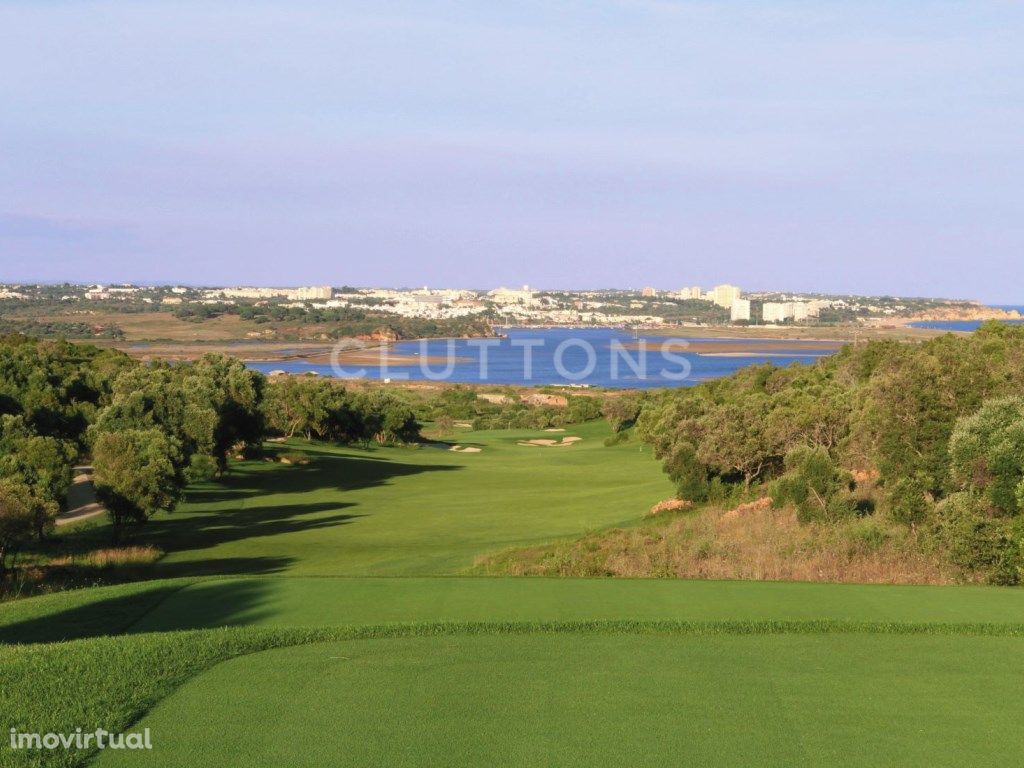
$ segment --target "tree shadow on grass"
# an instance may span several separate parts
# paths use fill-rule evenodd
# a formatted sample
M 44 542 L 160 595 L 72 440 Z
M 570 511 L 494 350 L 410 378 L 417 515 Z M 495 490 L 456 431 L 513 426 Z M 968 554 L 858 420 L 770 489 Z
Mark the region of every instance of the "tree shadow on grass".
M 430 472 L 454 471 L 463 468 L 457 465 L 437 465 L 404 463 L 367 455 L 340 454 L 326 450 L 306 449 L 302 451 L 311 458 L 310 464 L 284 466 L 274 463 L 253 461 L 234 466 L 233 471 L 218 481 L 206 483 L 189 491 L 185 499 L 189 505 L 224 504 L 250 497 L 271 494 L 307 493 L 317 491 L 351 491 L 388 484 L 398 478 Z
M 310 464 L 285 466 L 253 461 L 235 465 L 234 471 L 219 481 L 207 483 L 187 491 L 184 505 L 174 512 L 159 515 L 142 524 L 126 527 L 120 545 L 152 545 L 168 553 L 207 549 L 228 543 L 347 525 L 366 515 L 345 511 L 356 505 L 345 500 L 345 492 L 388 484 L 399 478 L 430 472 L 462 469 L 456 465 L 411 464 L 368 455 L 343 454 L 313 447 L 303 451 L 312 458 Z M 33 553 L 51 556 L 82 553 L 111 546 L 109 525 L 75 532 L 32 548 Z M 153 568 L 158 574 L 191 575 L 245 572 L 244 558 L 223 559 L 224 567 L 217 567 L 214 560 L 185 563 L 159 563 Z
M 151 521 L 139 527 L 131 543 L 156 545 L 167 553 L 205 549 L 237 541 L 269 537 L 346 525 L 365 515 L 359 514 L 321 514 L 327 512 L 337 513 L 355 505 L 347 503 L 323 502 L 307 504 L 287 504 L 217 510 L 177 515 L 173 513 Z
M 83 602 L 77 600 L 92 592 L 78 590 L 59 595 L 48 604 L 53 609 L 40 611 L 38 604 L 17 601 L 4 605 L 0 611 L 0 643 L 15 644 L 44 643 L 102 636 L 250 624 L 259 621 L 267 615 L 264 605 L 270 584 L 261 578 L 240 580 L 213 580 L 193 586 L 157 581 L 114 587 L 110 590 L 131 590 L 127 593 Z M 286 566 L 288 558 L 259 558 L 264 561 L 259 567 L 249 562 L 249 572 L 280 570 Z M 192 589 L 202 590 L 197 596 L 190 593 Z

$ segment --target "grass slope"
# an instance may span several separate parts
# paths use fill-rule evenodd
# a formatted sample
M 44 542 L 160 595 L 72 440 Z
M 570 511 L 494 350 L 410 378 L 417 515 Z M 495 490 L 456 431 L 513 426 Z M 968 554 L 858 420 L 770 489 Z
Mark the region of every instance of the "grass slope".
M 366 578 L 254 577 L 156 581 L 59 593 L 0 605 L 0 641 L 12 643 L 48 642 L 101 635 L 239 626 L 278 628 L 339 627 L 400 622 L 523 622 L 624 620 L 633 621 L 820 621 L 1024 624 L 1024 590 L 970 586 L 950 587 L 899 587 L 779 582 L 514 578 Z
M 182 765 L 482 766 L 821 765 L 996 765 L 1024 749 L 1024 737 L 1013 702 L 1024 681 L 1024 641 L 1010 638 L 869 636 L 690 636 L 534 635 L 452 636 L 352 641 L 270 651 L 232 660 L 186 683 L 137 725 L 150 728 L 156 747 L 152 753 L 103 752 L 97 766 Z
M 98 727 L 117 732 L 133 727 L 144 714 L 188 680 L 227 660 L 273 648 L 286 648 L 285 656 L 300 652 L 300 646 L 328 641 L 439 638 L 438 652 L 427 652 L 415 668 L 442 673 L 432 694 L 437 703 L 463 696 L 458 670 L 445 673 L 445 648 L 459 648 L 466 638 L 556 635 L 549 666 L 570 658 L 583 640 L 602 635 L 622 635 L 621 654 L 634 656 L 637 665 L 658 682 L 670 678 L 673 671 L 661 669 L 659 656 L 649 657 L 641 638 L 652 635 L 677 639 L 714 638 L 716 643 L 735 637 L 822 636 L 821 648 L 842 648 L 851 634 L 887 638 L 877 646 L 883 656 L 909 638 L 917 639 L 920 657 L 907 674 L 954 677 L 973 674 L 981 648 L 998 647 L 1009 657 L 1020 656 L 1024 625 L 876 624 L 834 622 L 618 622 L 418 624 L 296 630 L 247 628 L 145 634 L 20 647 L 0 646 L 0 708 L 9 726 L 23 731 L 70 732 L 84 724 L 87 731 Z M 232 741 L 247 733 L 252 716 L 263 717 L 267 701 L 277 693 L 267 690 L 260 660 L 254 668 L 232 666 L 230 722 L 223 722 L 223 738 Z M 201 732 L 204 724 L 221 715 L 187 696 L 173 727 L 160 726 L 165 751 L 184 765 L 234 765 L 221 751 L 213 750 L 209 761 L 190 761 L 191 735 Z M 515 644 L 507 645 L 504 653 L 491 660 L 502 682 L 485 691 L 490 700 L 505 701 L 521 687 L 538 685 L 532 666 L 522 664 Z M 92 750 L 14 751 L 0 741 L 0 766 L 77 766 L 90 756 Z M 365 704 L 358 691 L 343 684 L 329 702 L 311 698 L 295 705 L 297 718 L 304 711 L 312 718 L 326 707 L 357 708 Z M 314 736 L 334 750 L 351 741 L 351 734 L 337 728 L 315 734 L 309 729 L 291 735 L 313 744 Z M 399 672 L 386 691 L 398 706 L 419 707 L 401 692 L 416 684 L 415 674 Z M 992 688 L 992 706 L 1015 712 L 1014 702 L 999 685 Z M 292 743 L 292 758 L 280 764 L 334 764 L 304 759 L 302 748 Z M 957 706 L 975 705 L 972 698 L 953 688 L 949 695 Z M 572 713 L 551 711 L 552 722 L 574 726 Z M 1019 682 L 1015 664 L 1010 662 L 1005 671 L 1015 686 Z M 804 681 L 811 691 L 823 681 L 813 673 Z M 415 747 L 403 733 L 395 732 L 388 738 Z M 422 764 L 436 764 L 444 756 L 424 754 Z M 431 718 L 446 717 L 441 711 L 426 709 Z M 793 666 L 808 658 L 798 652 Z M 608 695 L 607 690 L 596 688 L 592 695 Z M 523 717 L 522 713 L 510 711 L 508 718 Z M 637 684 L 655 687 L 655 683 L 638 680 Z M 452 716 L 453 725 L 462 727 L 457 716 Z M 285 684 L 281 693 L 294 695 Z

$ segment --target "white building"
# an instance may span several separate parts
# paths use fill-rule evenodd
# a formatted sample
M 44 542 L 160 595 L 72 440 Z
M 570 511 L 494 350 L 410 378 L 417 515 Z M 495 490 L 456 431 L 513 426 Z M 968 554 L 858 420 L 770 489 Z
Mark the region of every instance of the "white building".
M 748 300 L 737 298 L 733 300 L 730 309 L 730 318 L 732 322 L 743 321 L 750 321 L 751 317 L 751 302 Z
M 712 300 L 716 305 L 725 308 L 731 308 L 734 302 L 741 298 L 741 292 L 739 287 L 727 284 L 723 284 L 714 287 L 711 292 Z
M 110 298 L 110 293 L 101 285 L 97 285 L 85 292 L 85 298 L 88 300 L 105 300 Z
M 534 303 L 534 292 L 530 289 L 528 285 L 524 285 L 521 290 L 505 288 L 503 287 L 492 290 L 488 294 L 489 298 L 497 304 L 516 304 L 529 305 Z
M 692 287 L 681 289 L 677 294 L 679 299 L 685 300 L 689 299 L 704 300 L 704 293 L 699 286 L 694 286 Z
M 329 286 L 311 286 L 307 287 L 300 287 L 288 293 L 287 298 L 300 301 L 325 300 L 330 300 L 333 296 L 333 289 Z
M 762 312 L 762 320 L 766 323 L 778 323 L 790 319 L 797 321 L 802 321 L 813 315 L 817 315 L 817 310 L 813 308 L 809 302 L 764 302 Z
M 792 304 L 779 302 L 765 302 L 762 307 L 762 320 L 766 323 L 775 323 L 784 322 L 787 318 L 792 316 Z

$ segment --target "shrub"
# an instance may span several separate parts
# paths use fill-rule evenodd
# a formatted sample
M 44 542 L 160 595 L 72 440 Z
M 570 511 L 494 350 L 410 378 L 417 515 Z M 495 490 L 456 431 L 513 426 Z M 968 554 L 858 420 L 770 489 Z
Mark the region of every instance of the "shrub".
M 1024 535 L 1024 528 L 1019 521 L 993 517 L 986 515 L 983 504 L 969 493 L 961 492 L 950 496 L 939 505 L 937 532 L 948 553 L 951 562 L 964 571 L 983 575 L 990 583 L 1008 585 L 1020 583 L 1021 574 L 1021 540 Z
M 922 522 L 926 519 L 932 507 L 932 497 L 929 489 L 933 485 L 928 477 L 921 473 L 917 473 L 912 477 L 902 478 L 891 484 L 887 490 L 886 497 L 888 513 L 894 521 L 910 525 Z
M 679 497 L 696 502 L 711 500 L 711 484 L 706 467 L 700 462 L 692 445 L 685 442 L 674 447 L 672 453 L 664 459 L 663 469 L 676 485 Z M 724 499 L 725 493 L 720 480 L 715 478 L 718 482 L 716 489 Z
M 826 449 L 801 446 L 787 453 L 784 464 L 786 471 L 771 487 L 770 494 L 773 506 L 780 507 L 790 502 L 796 507 L 798 520 L 803 523 L 819 520 L 835 520 L 853 516 L 856 511 L 856 503 L 850 492 L 852 479 L 848 474 L 838 468 Z
M 950 473 L 955 487 L 959 490 L 971 491 L 982 496 L 989 506 L 1006 515 L 1016 515 L 1021 509 L 1020 503 L 1024 493 L 1024 397 L 1010 397 L 986 402 L 976 414 L 958 420 L 949 443 Z
M 216 476 L 218 468 L 216 461 L 213 457 L 205 454 L 194 454 L 189 461 L 189 465 L 185 471 L 185 478 L 190 483 L 207 481 L 212 479 Z
M 630 438 L 630 434 L 627 430 L 615 433 L 604 440 L 604 445 L 607 447 L 611 447 L 624 442 L 628 442 Z

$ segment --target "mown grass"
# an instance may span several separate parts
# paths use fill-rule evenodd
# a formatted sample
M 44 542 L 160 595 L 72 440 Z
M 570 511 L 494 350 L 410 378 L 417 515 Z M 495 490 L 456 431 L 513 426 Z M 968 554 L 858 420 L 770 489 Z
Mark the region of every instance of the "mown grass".
M 0 646 L 0 708 L 9 727 L 36 732 L 72 732 L 76 727 L 101 728 L 116 732 L 128 729 L 157 703 L 189 679 L 225 660 L 263 650 L 326 642 L 396 638 L 548 635 L 564 636 L 560 654 L 566 654 L 583 636 L 612 635 L 711 637 L 794 635 L 868 635 L 979 638 L 1024 638 L 1024 624 L 920 624 L 893 622 L 783 621 L 684 622 L 582 621 L 578 622 L 529 622 L 421 623 L 325 628 L 268 629 L 247 627 L 96 638 L 44 645 Z M 92 750 L 15 751 L 5 744 L 0 750 L 0 766 L 81 766 Z M 187 730 L 214 714 L 198 706 L 175 729 L 165 728 L 165 744 L 187 744 Z M 259 675 L 244 674 L 235 678 L 233 695 L 246 712 L 260 701 L 246 692 L 261 679 Z M 527 669 L 518 670 L 515 655 L 505 657 L 509 685 L 528 680 Z M 360 699 L 348 692 L 338 698 L 338 706 L 359 707 Z M 1004 662 L 1023 658 L 1024 645 L 1014 646 Z M 965 650 L 946 645 L 942 655 L 954 660 Z M 245 764 L 225 757 L 205 764 Z M 656 677 L 668 672 L 649 665 L 648 672 Z M 310 736 L 308 732 L 293 735 L 300 744 Z M 1014 666 L 1014 680 L 1021 674 Z
M 151 568 L 164 579 L 60 593 L 0 605 L 0 727 L 32 731 L 123 730 L 152 721 L 161 752 L 136 756 L 155 765 L 345 764 L 623 764 L 813 764 L 845 762 L 820 743 L 818 734 L 838 729 L 849 749 L 874 738 L 876 764 L 984 764 L 1020 745 L 1011 718 L 1024 674 L 1024 591 L 977 587 L 915 587 L 720 581 L 452 577 L 483 552 L 538 543 L 639 521 L 650 505 L 672 493 L 656 461 L 637 445 L 603 446 L 604 424 L 570 430 L 585 439 L 571 448 L 549 450 L 515 445 L 532 432 L 460 433 L 459 442 L 484 449 L 468 455 L 430 448 L 370 450 L 299 444 L 312 460 L 306 467 L 245 461 L 225 481 L 193 488 L 182 510 L 152 520 L 131 543 L 158 546 L 168 554 Z M 91 757 L 88 751 L 14 752 L 0 740 L 0 766 L 78 766 Z M 94 522 L 66 534 L 65 544 L 85 552 L 101 546 L 107 529 Z M 322 662 L 359 650 L 367 662 L 357 675 Z M 886 722 L 901 716 L 905 727 L 886 730 Z M 750 739 L 741 736 L 747 721 L 758 725 Z
M 155 581 L 58 593 L 0 605 L 0 642 L 17 643 L 50 642 L 103 635 L 241 626 L 273 628 L 330 627 L 416 622 L 633 621 L 801 621 L 818 620 L 955 624 L 1024 623 L 1024 590 L 970 586 L 935 587 L 819 584 L 815 583 L 625 579 L 481 578 L 438 577 L 412 578 L 233 577 Z
M 526 631 L 482 632 L 341 641 L 256 653 L 233 659 L 193 678 L 137 724 L 151 729 L 155 747 L 151 754 L 104 752 L 96 765 L 536 766 L 835 765 L 872 767 L 879 765 L 963 766 L 1002 765 L 1024 749 L 1024 736 L 1014 704 L 1024 675 L 1021 638 L 911 635 L 867 633 L 738 634 L 632 627 L 622 631 L 572 627 L 568 633 L 530 626 Z
M 260 461 L 235 462 L 223 480 L 191 487 L 184 502 L 171 514 L 159 514 L 134 532 L 130 544 L 156 546 L 167 554 L 152 568 L 154 576 L 275 573 L 303 575 L 449 575 L 471 566 L 476 555 L 499 548 L 533 543 L 594 530 L 642 516 L 652 504 L 673 494 L 673 488 L 647 446 L 627 445 L 607 449 L 602 443 L 609 431 L 605 422 L 593 422 L 565 433 L 585 438 L 569 448 L 545 449 L 516 445 L 521 439 L 543 437 L 544 432 L 525 430 L 462 433 L 458 443 L 481 448 L 480 453 L 464 454 L 436 447 L 379 447 L 364 449 L 298 441 L 267 446 L 272 455 L 301 449 L 311 461 L 303 466 Z M 94 549 L 108 544 L 109 528 L 96 524 L 80 533 L 69 532 L 63 545 Z

